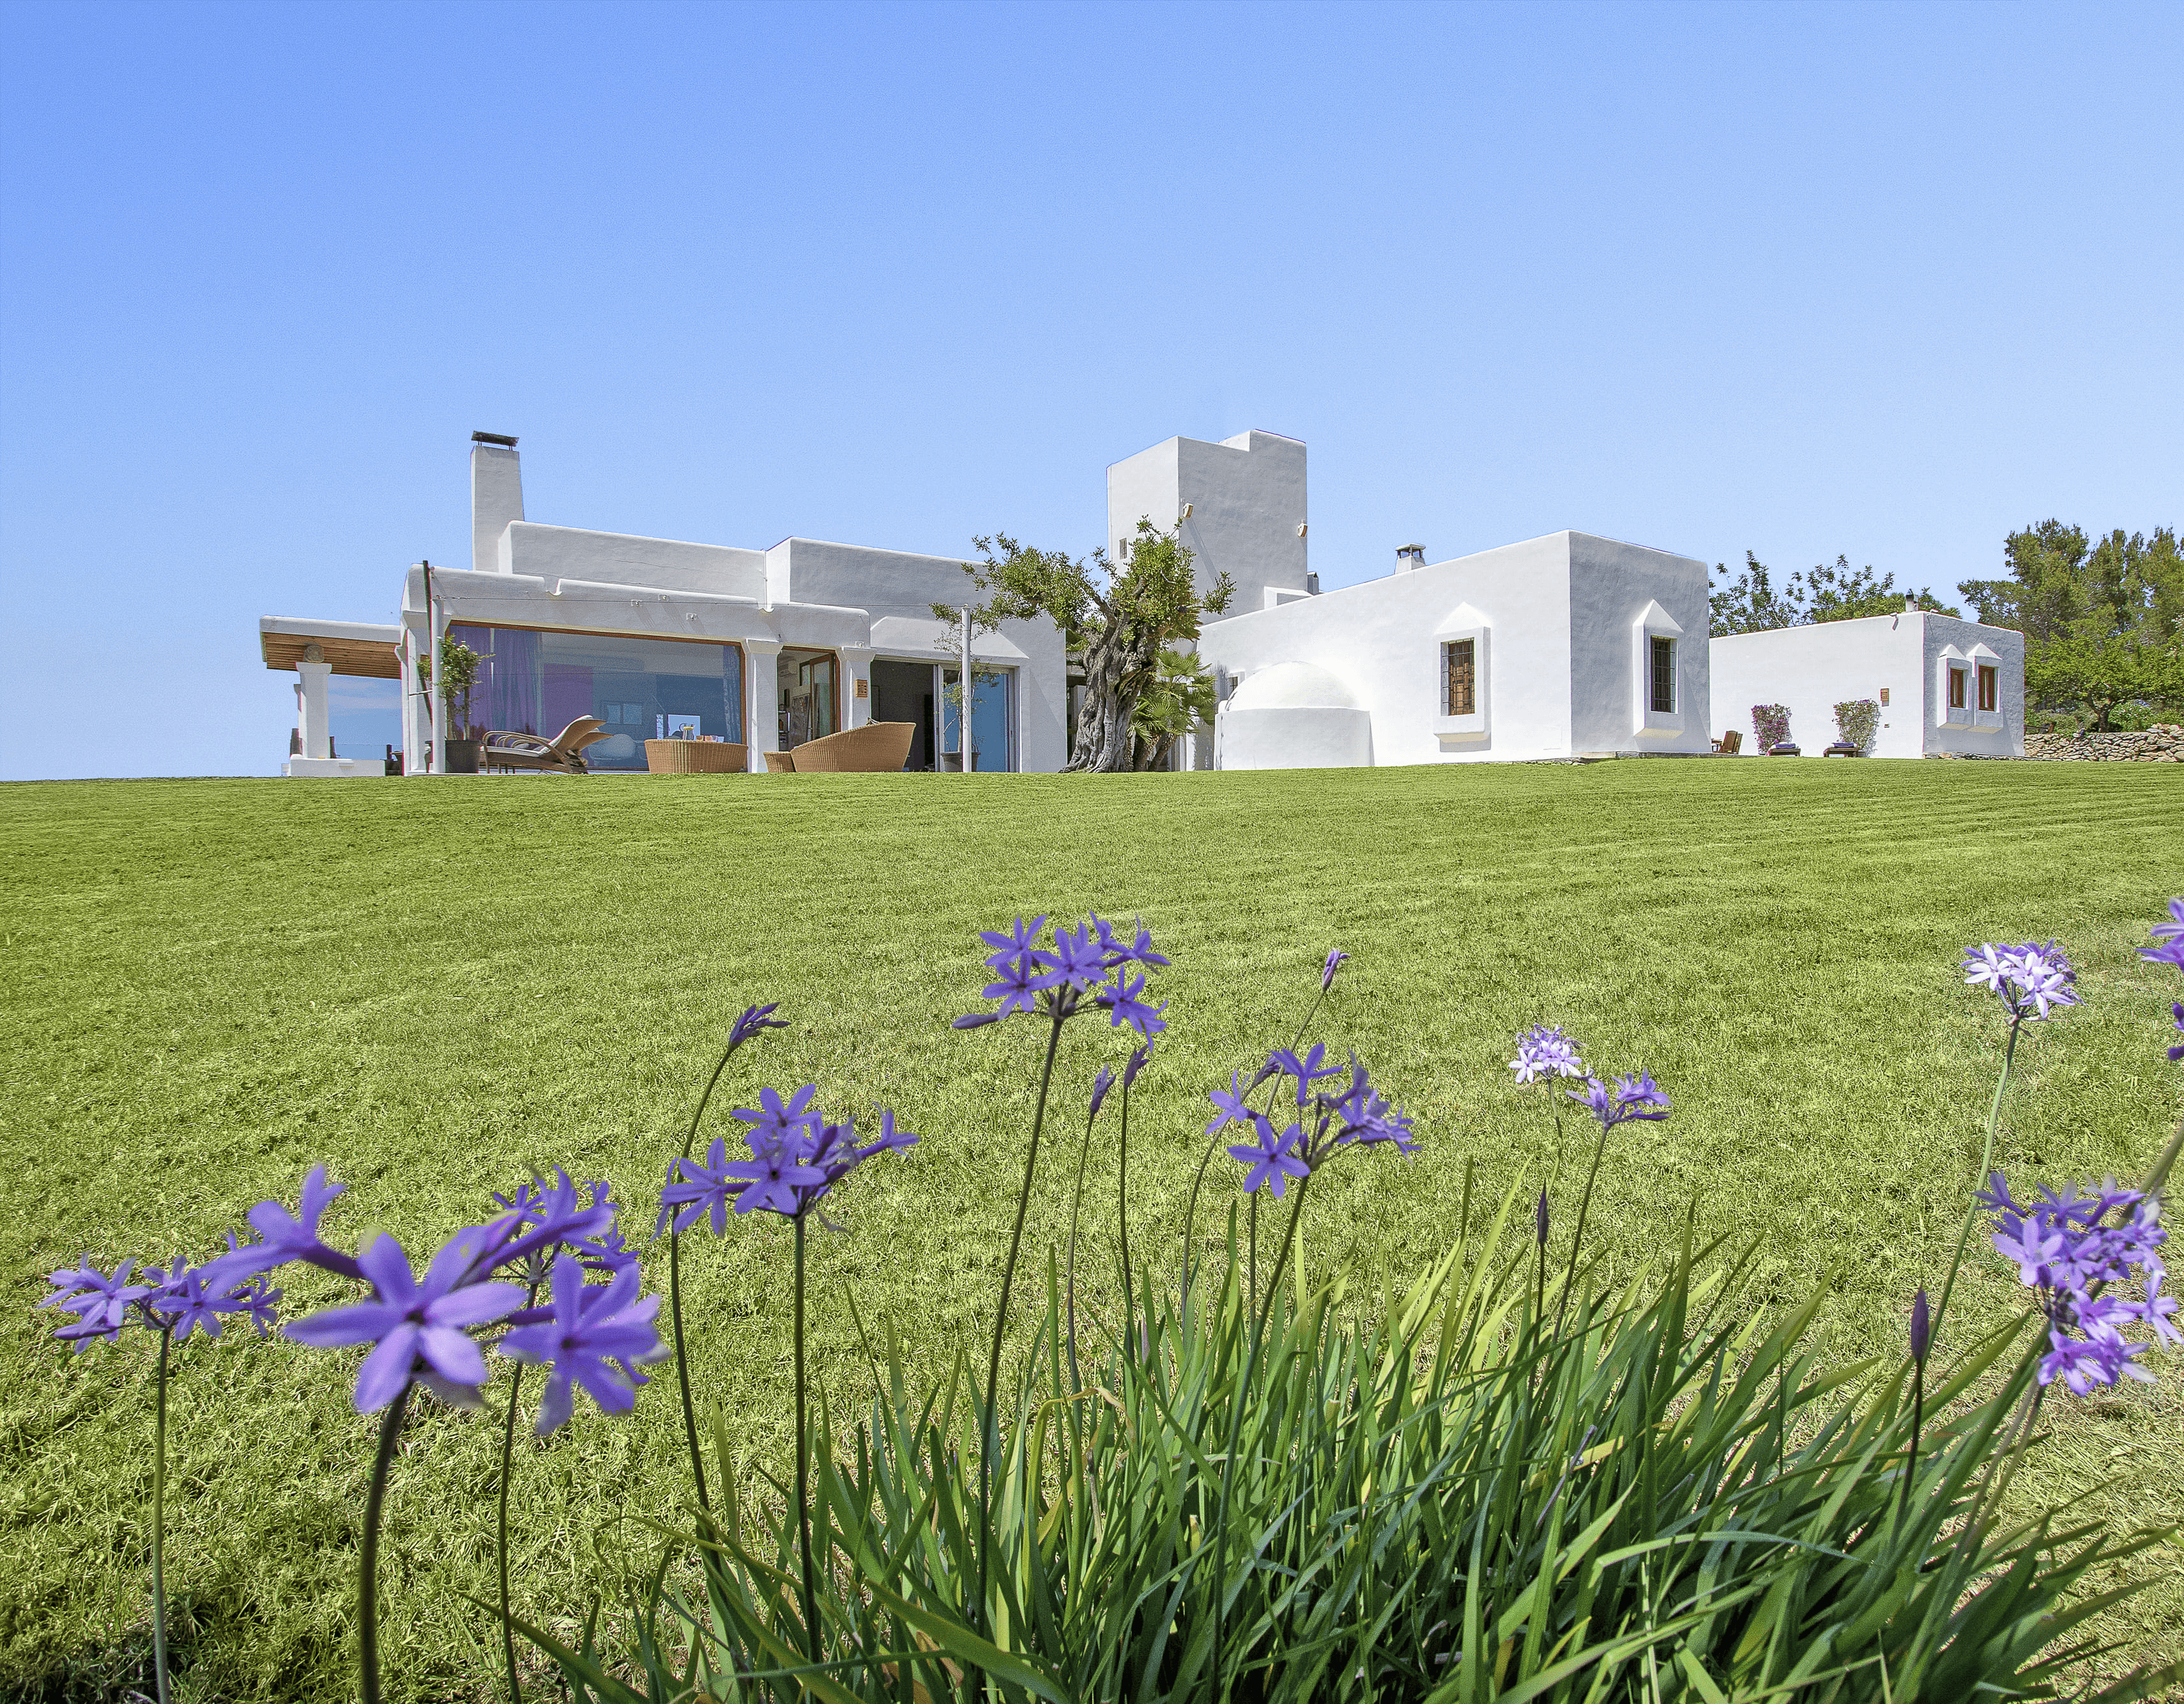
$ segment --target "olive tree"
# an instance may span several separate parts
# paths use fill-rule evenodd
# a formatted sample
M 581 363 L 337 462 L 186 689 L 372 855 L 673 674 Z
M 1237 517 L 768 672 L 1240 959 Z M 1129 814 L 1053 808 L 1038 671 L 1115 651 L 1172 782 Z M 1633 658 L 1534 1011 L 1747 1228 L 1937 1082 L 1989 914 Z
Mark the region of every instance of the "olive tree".
M 981 601 L 966 607 L 934 603 L 934 617 L 956 626 L 968 618 L 974 633 L 996 631 L 1002 622 L 1047 615 L 1061 630 L 1067 651 L 1081 656 L 1085 687 L 1073 735 L 1067 770 L 1113 774 L 1132 768 L 1137 736 L 1132 725 L 1139 703 L 1159 679 L 1162 650 L 1196 640 L 1203 616 L 1225 612 L 1234 590 L 1232 579 L 1223 573 L 1202 596 L 1195 589 L 1191 552 L 1176 536 L 1141 517 L 1120 563 L 1111 563 L 1103 548 L 1082 559 L 1027 545 L 1003 534 L 973 539 L 983 560 L 962 566 Z

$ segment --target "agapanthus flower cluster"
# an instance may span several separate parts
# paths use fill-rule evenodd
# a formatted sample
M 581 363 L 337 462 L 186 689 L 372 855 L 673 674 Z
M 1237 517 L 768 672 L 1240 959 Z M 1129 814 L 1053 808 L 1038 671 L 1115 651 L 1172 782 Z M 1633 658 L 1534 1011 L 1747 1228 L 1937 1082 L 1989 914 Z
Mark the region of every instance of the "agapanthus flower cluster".
M 1582 1087 L 1566 1091 L 1569 1098 L 1583 1102 L 1606 1132 L 1624 1122 L 1635 1120 L 1658 1121 L 1669 1117 L 1669 1099 L 1646 1070 L 1635 1075 L 1618 1075 L 1613 1087 L 1596 1077 L 1587 1075 Z
M 1128 941 L 1112 923 L 1095 914 L 1076 929 L 1055 928 L 1050 947 L 1039 945 L 1049 918 L 1017 919 L 1012 930 L 980 930 L 980 940 L 991 949 L 984 962 L 996 979 L 983 989 L 983 997 L 998 1003 L 994 1009 L 956 1018 L 953 1027 L 968 1029 L 992 1023 L 1017 1013 L 1042 1013 L 1063 1020 L 1090 1008 L 1106 1009 L 1114 1028 L 1130 1028 L 1141 1041 L 1149 1041 L 1166 1028 L 1165 1002 L 1156 1007 L 1144 998 L 1149 975 L 1171 963 L 1155 949 L 1149 931 L 1140 925 Z
M 1998 1170 L 1977 1201 L 1996 1215 L 1992 1247 L 2017 1266 L 2022 1283 L 2036 1290 L 2048 1324 L 2050 1350 L 2039 1365 L 2038 1377 L 2043 1386 L 2059 1378 L 2081 1397 L 2124 1376 L 2150 1383 L 2153 1376 L 2134 1360 L 2148 1345 L 2125 1338 L 2123 1330 L 2136 1322 L 2148 1327 L 2155 1341 L 2171 1347 L 2184 1340 L 2172 1321 L 2178 1304 L 2160 1292 L 2166 1271 L 2157 1252 L 2165 1241 L 2158 1198 L 2111 1185 L 2097 1193 L 2081 1193 L 2069 1185 L 2059 1194 L 2045 1187 L 2030 1204 L 2014 1199 Z M 2118 1292 L 2136 1280 L 2144 1290 L 2142 1299 Z
M 56 1270 L 47 1276 L 53 1291 L 36 1305 L 74 1313 L 76 1319 L 53 1333 L 80 1353 L 95 1342 L 114 1343 L 129 1326 L 170 1333 L 177 1344 L 198 1332 L 211 1339 L 221 1337 L 223 1316 L 248 1315 L 262 1338 L 272 1330 L 282 1294 L 243 1258 L 231 1236 L 229 1253 L 194 1268 L 179 1257 L 164 1267 L 142 1265 L 132 1256 L 103 1273 L 86 1255 L 75 1268 Z
M 751 1158 L 729 1160 L 723 1139 L 714 1138 L 704 1162 L 685 1157 L 671 1163 L 655 1235 L 671 1228 L 678 1232 L 705 1217 L 716 1234 L 725 1232 L 727 1215 L 766 1211 L 795 1220 L 812 1212 L 861 1163 L 883 1153 L 904 1150 L 917 1143 L 919 1137 L 898 1126 L 892 1110 L 881 1110 L 878 1138 L 861 1146 L 856 1143 L 854 1117 L 833 1124 L 814 1105 L 817 1086 L 807 1083 L 785 1101 L 772 1087 L 760 1089 L 758 1108 L 737 1109 L 733 1116 L 749 1126 L 744 1137 Z
M 1996 994 L 2013 1023 L 2044 1020 L 2053 1008 L 2081 1004 L 2074 988 L 2075 974 L 2067 957 L 2053 940 L 2044 943 L 2001 944 L 1987 943 L 1964 950 L 1965 983 L 1988 987 Z
M 1558 1026 L 1537 1025 L 1520 1033 L 1517 1041 L 1517 1058 L 1508 1063 L 1518 1086 L 1527 1086 L 1559 1077 L 1585 1077 L 1586 1071 L 1577 1044 Z
M 1346 1084 L 1337 1092 L 1315 1087 L 1322 1081 L 1345 1077 L 1344 1066 L 1327 1064 L 1325 1047 L 1316 1044 L 1305 1054 L 1288 1048 L 1274 1050 L 1248 1087 L 1234 1073 L 1228 1089 L 1211 1092 L 1217 1115 L 1205 1129 L 1209 1137 L 1233 1123 L 1248 1126 L 1254 1139 L 1228 1147 L 1230 1156 L 1246 1165 L 1245 1192 L 1268 1188 L 1279 1198 L 1290 1180 L 1310 1176 L 1343 1148 L 1390 1144 L 1406 1156 L 1417 1152 L 1411 1120 L 1377 1093 L 1363 1065 L 1351 1054 Z M 1292 1099 L 1298 1115 L 1279 1130 L 1269 1115 L 1247 1104 L 1256 1087 L 1274 1078 L 1284 1078 L 1292 1095 L 1274 1095 L 1277 1100 Z
M 324 1210 L 345 1187 L 328 1182 L 320 1166 L 305 1181 L 300 1215 L 274 1202 L 261 1203 L 248 1216 L 265 1240 L 237 1254 L 266 1268 L 299 1260 L 368 1284 L 368 1299 L 320 1311 L 283 1327 L 293 1340 L 321 1349 L 371 1345 L 358 1375 L 354 1401 L 359 1412 L 377 1412 L 416 1383 L 457 1405 L 475 1406 L 489 1373 L 483 1350 L 493 1347 L 551 1369 L 537 1428 L 544 1436 L 568 1420 L 571 1385 L 581 1384 L 607 1412 L 627 1412 L 645 1377 L 638 1368 L 666 1354 L 651 1325 L 658 1299 L 638 1297 L 634 1254 L 623 1247 L 609 1188 L 599 1182 L 581 1187 L 563 1171 L 493 1199 L 503 1210 L 488 1221 L 458 1230 L 432 1255 L 421 1280 L 398 1239 L 380 1233 L 353 1257 L 325 1243 L 318 1229 Z M 542 1278 L 554 1286 L 553 1305 L 531 1305 Z M 566 1316 L 571 1306 L 584 1330 L 567 1330 Z M 595 1273 L 607 1282 L 585 1290 L 584 1278 Z

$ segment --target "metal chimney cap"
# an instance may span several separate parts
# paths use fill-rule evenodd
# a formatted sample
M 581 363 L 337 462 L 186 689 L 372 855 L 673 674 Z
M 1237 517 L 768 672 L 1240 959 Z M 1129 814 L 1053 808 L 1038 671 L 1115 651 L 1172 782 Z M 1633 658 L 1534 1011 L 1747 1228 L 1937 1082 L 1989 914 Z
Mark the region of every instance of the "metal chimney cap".
M 475 444 L 489 444 L 512 449 L 516 447 L 518 441 L 517 437 L 474 430 L 471 440 Z
M 1416 555 L 1423 556 L 1425 548 L 1423 544 L 1410 544 L 1397 547 L 1397 555 Z

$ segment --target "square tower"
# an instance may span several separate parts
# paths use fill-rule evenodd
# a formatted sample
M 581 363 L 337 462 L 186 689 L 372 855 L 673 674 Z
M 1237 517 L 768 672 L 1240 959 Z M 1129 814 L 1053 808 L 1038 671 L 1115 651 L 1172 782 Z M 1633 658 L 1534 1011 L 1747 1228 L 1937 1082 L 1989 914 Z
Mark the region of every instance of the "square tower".
M 1241 614 L 1311 595 L 1307 564 L 1305 444 L 1299 440 L 1253 429 L 1217 444 L 1177 436 L 1109 467 L 1107 477 L 1107 550 L 1118 564 L 1141 517 L 1163 530 L 1173 528 L 1194 556 L 1194 577 L 1201 595 L 1225 572 L 1236 585 L 1228 613 Z

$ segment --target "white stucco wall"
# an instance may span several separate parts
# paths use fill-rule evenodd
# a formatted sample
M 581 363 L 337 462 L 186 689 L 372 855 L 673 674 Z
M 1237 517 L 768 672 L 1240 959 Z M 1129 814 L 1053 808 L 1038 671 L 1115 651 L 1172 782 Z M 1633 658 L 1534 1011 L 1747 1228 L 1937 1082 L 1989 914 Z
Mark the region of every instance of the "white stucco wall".
M 1372 767 L 1373 763 L 1371 719 L 1357 686 L 1318 665 L 1284 662 L 1253 672 L 1218 708 L 1213 737 L 1217 768 L 1236 769 Z
M 1711 674 L 1707 642 L 1710 614 L 1708 567 L 1696 559 L 1584 534 L 1559 534 L 1568 540 L 1570 595 L 1568 683 L 1571 751 L 1579 753 L 1643 751 L 1706 752 L 1710 750 Z M 1658 606 L 1680 634 L 1657 629 L 1676 642 L 1678 710 L 1666 717 L 1647 713 L 1646 662 L 1637 625 L 1649 606 Z
M 736 596 L 764 602 L 766 587 L 766 553 L 756 550 L 520 522 L 507 525 L 496 541 L 495 567 L 502 573 L 526 574 L 550 581 L 563 578 Z
M 1301 593 L 1306 589 L 1308 558 L 1306 464 L 1306 445 L 1299 440 L 1253 429 L 1217 444 L 1180 437 L 1157 444 L 1108 468 L 1107 547 L 1111 554 L 1134 535 L 1141 515 L 1162 529 L 1177 527 L 1181 542 L 1194 552 L 1194 578 L 1202 592 L 1223 572 L 1236 583 L 1231 612 L 1240 613 L 1263 608 L 1268 588 Z
M 1329 591 L 1318 597 L 1240 615 L 1205 627 L 1198 649 L 1209 663 L 1249 680 L 1252 672 L 1289 662 L 1310 662 L 1353 684 L 1371 716 L 1373 762 L 1380 766 L 1562 756 L 1569 751 L 1569 537 L 1559 534 Z M 1453 621 L 1474 624 L 1457 612 L 1468 606 L 1487 621 L 1487 724 L 1484 738 L 1444 743 L 1436 731 L 1440 706 L 1440 630 Z
M 508 523 L 524 518 L 519 452 L 506 447 L 474 444 L 471 455 L 473 520 L 473 571 L 499 572 L 499 541 Z
M 1757 751 L 1750 711 L 1754 704 L 1781 703 L 1790 711 L 1791 737 L 1806 756 L 1818 756 L 1837 738 L 1834 704 L 1889 693 L 1870 755 L 1910 758 L 1940 751 L 2022 756 L 2024 748 L 2024 639 L 2014 631 L 1920 612 L 1714 638 L 1709 645 L 1720 727 L 1741 729 L 1747 754 Z M 1976 676 L 1969 685 L 1967 710 L 1962 719 L 1948 721 L 1940 672 L 1945 651 L 1953 645 L 1970 664 L 1988 660 L 1974 653 L 1984 645 L 1998 668 L 1998 709 L 1989 715 L 1976 712 Z

